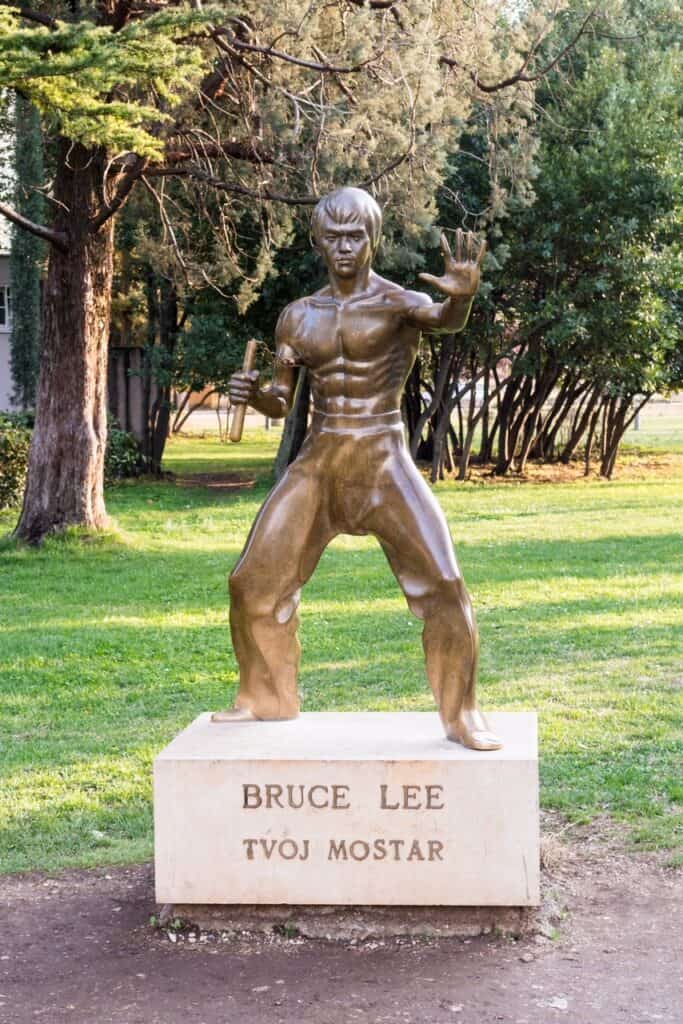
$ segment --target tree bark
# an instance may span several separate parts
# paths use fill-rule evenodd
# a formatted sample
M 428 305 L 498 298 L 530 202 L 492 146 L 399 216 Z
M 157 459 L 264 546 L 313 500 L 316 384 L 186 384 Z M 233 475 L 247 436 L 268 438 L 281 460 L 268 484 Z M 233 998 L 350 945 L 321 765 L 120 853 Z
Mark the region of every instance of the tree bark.
M 168 374 L 162 374 L 162 380 L 154 381 L 151 359 L 151 348 L 148 347 L 145 377 L 145 409 L 146 425 L 144 445 L 144 453 L 148 471 L 156 475 L 161 475 L 163 455 L 169 434 L 172 404 L 171 394 L 172 390 L 170 368 Z M 155 319 L 158 326 L 158 343 L 168 364 L 172 363 L 179 327 L 179 312 L 177 291 L 174 285 L 162 278 L 152 290 L 153 302 L 157 306 Z M 156 383 L 156 398 L 151 402 L 152 386 Z M 150 347 L 156 339 L 150 337 Z
M 594 410 L 599 403 L 601 398 L 599 386 L 594 386 L 588 397 L 584 396 L 580 399 L 578 407 L 575 412 L 569 438 L 559 456 L 559 461 L 566 465 L 570 462 L 588 425 Z
M 648 395 L 641 402 L 636 404 L 629 416 L 632 400 L 631 396 L 622 398 L 618 403 L 614 400 L 610 407 L 610 418 L 607 424 L 600 469 L 600 475 L 608 479 L 612 478 L 621 441 L 626 431 L 640 411 L 650 399 L 652 395 Z
M 590 469 L 591 457 L 594 435 L 600 412 L 600 407 L 599 405 L 592 415 L 589 424 L 584 456 L 584 476 L 587 477 L 590 475 Z
M 47 535 L 75 526 L 99 530 L 108 525 L 103 492 L 105 450 L 107 435 L 107 352 L 113 272 L 113 220 L 107 221 L 97 233 L 90 231 L 90 221 L 98 207 L 106 160 L 104 152 L 61 141 L 54 188 L 56 230 L 67 237 L 67 252 L 51 246 L 44 300 L 44 329 L 35 426 L 29 459 L 28 478 L 22 512 L 14 535 L 30 543 L 40 543 Z
M 459 464 L 458 481 L 466 481 L 470 456 L 477 420 L 475 415 L 476 397 L 476 379 L 473 380 L 469 398 L 467 420 L 467 429 L 462 442 Z

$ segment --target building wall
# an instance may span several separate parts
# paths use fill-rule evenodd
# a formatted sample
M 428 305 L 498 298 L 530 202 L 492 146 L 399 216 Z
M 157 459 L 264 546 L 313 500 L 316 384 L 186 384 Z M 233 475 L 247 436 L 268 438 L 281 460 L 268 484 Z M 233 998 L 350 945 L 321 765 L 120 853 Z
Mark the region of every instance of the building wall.
M 0 411 L 8 411 L 11 406 L 10 398 L 13 387 L 10 370 L 10 349 L 9 345 L 10 331 L 7 326 L 0 326 Z M 9 284 L 9 255 L 0 251 L 0 286 L 5 286 Z

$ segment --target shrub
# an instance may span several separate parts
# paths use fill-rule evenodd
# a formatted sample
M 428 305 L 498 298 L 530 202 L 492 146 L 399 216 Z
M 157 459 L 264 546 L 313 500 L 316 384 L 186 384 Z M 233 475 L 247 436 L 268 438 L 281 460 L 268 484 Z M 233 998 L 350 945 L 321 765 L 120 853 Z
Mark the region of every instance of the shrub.
M 128 477 L 139 476 L 144 470 L 144 460 L 140 444 L 134 435 L 110 425 L 108 436 L 105 458 L 105 483 L 110 484 L 115 481 Z
M 35 424 L 35 415 L 34 411 L 29 410 L 20 412 L 0 412 L 0 427 L 5 426 L 10 426 L 32 430 Z
M 28 414 L 10 414 L 0 413 L 0 510 L 18 505 L 21 501 L 25 485 L 32 431 L 28 428 L 32 423 L 32 416 Z M 144 461 L 140 444 L 134 435 L 111 426 L 109 432 L 105 457 L 105 482 L 109 484 L 122 478 L 140 475 L 144 470 Z
M 25 483 L 31 437 L 31 431 L 23 427 L 15 425 L 12 417 L 2 416 L 0 420 L 0 509 L 12 507 L 20 503 L 23 493 Z

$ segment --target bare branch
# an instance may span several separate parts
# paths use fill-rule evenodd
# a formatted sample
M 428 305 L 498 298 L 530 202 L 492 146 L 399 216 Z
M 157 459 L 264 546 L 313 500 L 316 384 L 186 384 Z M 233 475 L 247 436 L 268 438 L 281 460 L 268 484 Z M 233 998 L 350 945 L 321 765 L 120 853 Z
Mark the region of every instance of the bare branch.
M 189 178 L 208 185 L 218 190 L 270 202 L 280 202 L 286 205 L 314 205 L 319 201 L 320 197 L 316 195 L 303 195 L 293 196 L 272 192 L 267 189 L 253 189 L 234 183 L 226 182 L 214 177 L 195 167 L 156 166 L 148 169 L 146 173 L 146 178 L 161 177 L 180 177 Z
M 597 9 L 592 9 L 586 16 L 576 34 L 555 57 L 541 70 L 533 74 L 526 73 L 531 54 L 527 55 L 517 72 L 498 82 L 488 84 L 480 81 L 478 70 L 466 68 L 458 60 L 445 56 L 439 57 L 439 63 L 451 67 L 465 69 L 478 90 L 487 93 L 492 93 L 508 87 L 519 82 L 532 83 L 544 77 L 571 51 L 584 33 L 589 23 L 595 15 Z
M 253 52 L 276 58 L 292 64 L 325 73 L 343 74 L 356 73 L 380 57 L 378 53 L 357 65 L 347 66 L 340 66 L 306 60 L 275 49 L 269 46 L 262 46 L 244 41 L 231 34 L 225 29 L 220 29 L 211 34 L 214 36 L 223 35 L 228 37 L 229 46 L 236 50 Z
M 206 184 L 217 190 L 260 200 L 266 202 L 277 202 L 293 206 L 309 206 L 317 204 L 321 197 L 317 195 L 288 195 L 271 191 L 267 188 L 253 189 L 234 182 L 226 182 L 211 175 L 196 167 L 176 167 L 165 165 L 147 168 L 146 177 L 184 177 Z M 375 174 L 359 183 L 357 187 L 367 188 L 376 183 L 403 163 L 412 155 L 415 139 L 411 137 L 410 143 L 406 150 Z
M 349 0 L 353 5 L 361 7 L 368 7 L 375 10 L 390 10 L 396 6 L 397 6 L 400 0 Z
M 34 222 L 25 217 L 4 203 L 0 201 L 0 214 L 4 216 L 12 223 L 21 228 L 50 243 L 64 252 L 68 250 L 67 238 L 66 235 Z
M 121 177 L 115 190 L 113 197 L 105 203 L 95 218 L 91 221 L 90 230 L 95 232 L 111 217 L 120 210 L 127 200 L 136 182 L 143 174 L 149 162 L 149 158 L 137 157 L 135 161 Z
M 357 100 L 342 78 L 337 73 L 333 73 L 334 80 L 342 92 L 353 106 L 357 106 Z M 312 46 L 313 54 L 322 62 L 329 63 L 324 53 L 317 46 Z
M 179 264 L 183 272 L 186 282 L 190 282 L 186 264 L 174 230 L 165 208 L 163 200 L 163 196 L 158 193 L 149 182 L 146 175 L 142 175 L 141 179 L 144 185 L 157 202 L 158 207 L 164 231 L 170 238 L 173 249 Z
M 227 142 L 209 144 L 203 143 L 201 147 L 202 156 L 209 157 L 235 159 L 261 164 L 273 164 L 277 161 L 274 155 L 260 151 L 252 141 L 244 143 L 225 141 Z M 188 149 L 178 149 L 176 150 L 167 150 L 165 157 L 167 163 L 173 164 L 191 160 L 196 158 L 196 153 Z

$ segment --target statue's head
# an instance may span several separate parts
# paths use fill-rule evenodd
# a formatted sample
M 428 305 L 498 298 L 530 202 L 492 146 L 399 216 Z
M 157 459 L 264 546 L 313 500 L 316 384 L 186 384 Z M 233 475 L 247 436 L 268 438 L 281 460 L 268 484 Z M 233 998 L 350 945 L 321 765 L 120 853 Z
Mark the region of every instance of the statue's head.
M 363 224 L 370 239 L 373 253 L 377 248 L 381 237 L 382 219 L 382 211 L 373 197 L 363 189 L 352 187 L 344 187 L 334 191 L 321 199 L 314 209 L 311 222 L 311 233 L 316 244 L 319 242 L 324 224 L 329 221 L 335 224 L 352 223 Z
M 353 187 L 345 187 L 334 191 L 320 200 L 314 209 L 311 224 L 311 232 L 315 246 L 329 267 L 342 276 L 349 276 L 354 273 L 364 264 L 370 261 L 380 241 L 382 221 L 381 209 L 372 196 L 364 190 Z

